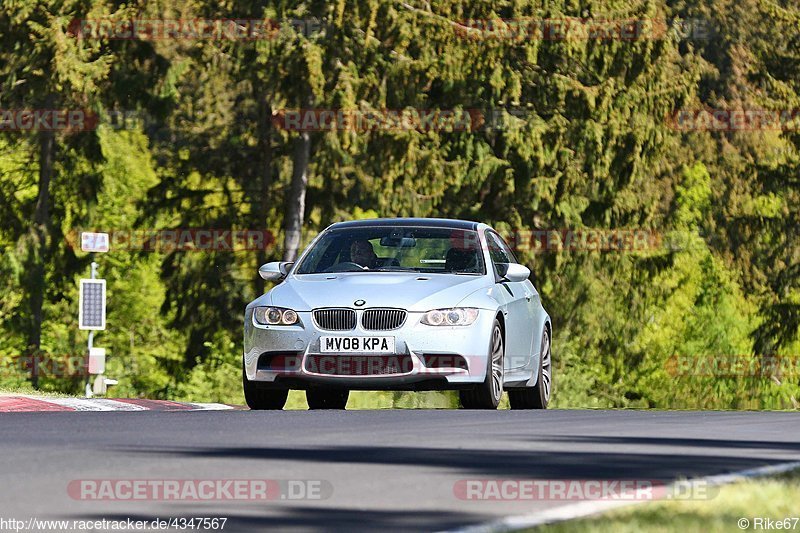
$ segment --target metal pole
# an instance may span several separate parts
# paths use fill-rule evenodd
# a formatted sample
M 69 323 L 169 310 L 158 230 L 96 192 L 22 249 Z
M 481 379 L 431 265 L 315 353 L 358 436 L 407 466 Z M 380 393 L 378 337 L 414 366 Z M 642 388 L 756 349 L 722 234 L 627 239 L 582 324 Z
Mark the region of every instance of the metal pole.
M 93 395 L 90 382 L 89 365 L 89 354 L 93 346 L 94 331 L 89 331 L 87 348 L 86 361 L 86 366 L 85 364 L 86 371 L 85 390 L 85 394 L 87 398 L 91 398 Z M 91 267 L 91 279 L 96 279 L 97 269 L 98 264 L 92 260 Z
M 37 352 L 33 352 L 32 361 L 32 387 L 37 391 L 39 387 L 39 355 L 40 351 L 35 351 Z

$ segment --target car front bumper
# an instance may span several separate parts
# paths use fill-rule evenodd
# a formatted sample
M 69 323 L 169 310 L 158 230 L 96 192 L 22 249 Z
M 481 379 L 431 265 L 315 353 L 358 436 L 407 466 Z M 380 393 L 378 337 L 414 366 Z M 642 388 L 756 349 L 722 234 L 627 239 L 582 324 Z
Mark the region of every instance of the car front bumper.
M 291 326 L 267 326 L 255 323 L 251 307 L 245 313 L 244 344 L 244 368 L 248 379 L 266 386 L 300 389 L 316 384 L 366 390 L 397 390 L 458 389 L 485 381 L 490 338 L 496 312 L 489 310 L 480 310 L 477 320 L 469 326 L 430 326 L 419 323 L 424 313 L 410 311 L 404 323 L 399 329 L 381 331 L 365 330 L 361 328 L 361 311 L 357 310 L 357 324 L 355 329 L 346 331 L 330 331 L 319 329 L 313 320 L 311 312 L 298 312 L 299 323 Z M 362 337 L 366 336 L 395 337 L 395 354 L 341 354 L 321 353 L 320 342 L 321 336 Z M 385 371 L 386 364 L 394 365 L 392 372 Z

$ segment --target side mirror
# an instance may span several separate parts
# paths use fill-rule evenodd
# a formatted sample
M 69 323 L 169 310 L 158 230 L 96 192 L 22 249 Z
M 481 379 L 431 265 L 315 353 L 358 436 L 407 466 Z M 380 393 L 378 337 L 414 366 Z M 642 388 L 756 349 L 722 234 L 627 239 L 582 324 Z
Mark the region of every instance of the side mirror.
M 510 282 L 521 282 L 527 280 L 531 274 L 531 272 L 526 266 L 519 264 L 514 263 L 506 264 L 506 270 L 503 276 L 504 279 Z
M 294 262 L 280 262 L 279 267 L 280 270 L 284 277 L 289 273 L 294 264 Z
M 284 278 L 288 273 L 294 263 L 292 262 L 272 262 L 262 265 L 259 269 L 259 274 L 262 279 L 269 281 L 276 281 Z

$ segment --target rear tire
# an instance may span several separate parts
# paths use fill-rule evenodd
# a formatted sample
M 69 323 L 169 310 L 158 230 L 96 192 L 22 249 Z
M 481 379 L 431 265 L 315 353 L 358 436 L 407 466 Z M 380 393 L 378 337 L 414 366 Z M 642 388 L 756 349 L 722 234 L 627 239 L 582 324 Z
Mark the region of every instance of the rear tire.
M 273 389 L 260 386 L 255 382 L 249 381 L 243 367 L 242 373 L 243 387 L 245 399 L 248 406 L 251 410 L 280 410 L 284 407 L 288 397 L 288 389 Z
M 345 410 L 349 395 L 349 390 L 343 389 L 317 388 L 309 388 L 306 392 L 306 398 L 310 410 L 318 410 L 322 409 L 337 410 Z
M 492 332 L 487 363 L 486 377 L 483 383 L 472 389 L 460 391 L 459 395 L 462 409 L 497 409 L 501 399 L 503 390 L 504 368 L 504 339 L 499 320 L 495 319 Z
M 519 389 L 509 390 L 509 400 L 511 409 L 546 409 L 548 405 L 551 395 L 553 374 L 552 369 L 551 347 L 549 331 L 545 328 L 542 338 L 539 361 L 537 382 L 535 386 Z

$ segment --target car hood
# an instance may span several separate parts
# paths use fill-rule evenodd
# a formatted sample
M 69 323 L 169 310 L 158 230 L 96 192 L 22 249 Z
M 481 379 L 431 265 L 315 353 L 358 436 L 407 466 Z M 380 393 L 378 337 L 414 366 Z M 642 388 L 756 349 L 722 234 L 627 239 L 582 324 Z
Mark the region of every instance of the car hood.
M 334 274 L 312 274 L 292 276 L 250 305 L 272 305 L 291 308 L 301 312 L 323 307 L 354 307 L 355 300 L 365 300 L 364 308 L 377 307 L 389 307 L 406 309 L 410 311 L 426 311 L 437 308 L 453 307 L 470 294 L 489 285 L 486 276 L 407 273 L 338 273 Z

